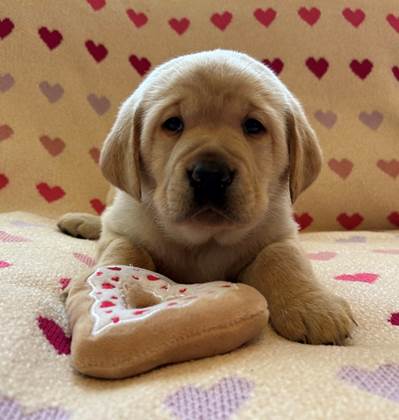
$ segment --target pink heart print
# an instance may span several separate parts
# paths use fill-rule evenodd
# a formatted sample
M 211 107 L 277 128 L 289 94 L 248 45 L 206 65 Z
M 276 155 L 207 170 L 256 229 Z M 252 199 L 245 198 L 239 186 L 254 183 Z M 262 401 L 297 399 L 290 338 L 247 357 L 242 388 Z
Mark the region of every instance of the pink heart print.
M 95 265 L 95 261 L 94 258 L 90 257 L 89 255 L 76 252 L 73 253 L 74 258 L 81 262 L 87 266 L 89 267 L 93 267 Z
M 210 20 L 216 27 L 222 31 L 224 31 L 231 22 L 233 17 L 233 16 L 230 12 L 226 11 L 221 14 L 219 13 L 215 13 L 211 16 Z
M 387 21 L 394 30 L 399 33 L 399 15 L 397 18 L 396 16 L 392 14 L 388 14 L 386 18 Z
M 18 235 L 16 235 L 10 234 L 4 231 L 0 231 L 0 242 L 6 243 L 17 242 L 27 242 L 31 241 L 31 240 Z
M 319 251 L 321 252 L 307 253 L 307 255 L 310 260 L 321 261 L 328 261 L 336 257 L 337 253 L 336 252 L 328 251 Z
M 57 83 L 53 85 L 49 84 L 47 81 L 44 81 L 40 82 L 39 87 L 41 91 L 47 98 L 50 103 L 54 103 L 58 101 L 62 96 L 64 92 L 62 86 Z
M 383 171 L 385 173 L 395 179 L 398 177 L 399 173 L 399 161 L 395 159 L 390 160 L 392 161 L 378 160 L 377 163 L 377 167 Z
M 328 161 L 328 165 L 332 171 L 333 171 L 339 176 L 343 179 L 345 179 L 349 176 L 352 171 L 353 167 L 353 163 L 347 159 L 342 159 L 339 161 L 335 159 L 331 159 Z
M 57 138 L 52 139 L 46 135 L 42 135 L 39 139 L 44 148 L 47 150 L 50 155 L 55 156 L 59 155 L 64 150 L 65 146 L 64 140 Z
M 70 351 L 71 337 L 66 336 L 66 335 L 62 328 L 54 321 L 45 317 L 39 316 L 37 319 L 37 323 L 39 328 L 48 341 L 57 352 L 60 355 L 69 355 Z
M 364 20 L 366 16 L 363 10 L 359 9 L 353 10 L 349 8 L 345 8 L 342 12 L 344 18 L 356 28 L 360 26 L 360 25 Z
M 101 10 L 106 4 L 106 0 L 86 0 L 87 2 L 92 8 L 95 11 Z
M 362 282 L 371 284 L 375 282 L 380 276 L 378 274 L 372 273 L 357 273 L 353 274 L 343 274 L 333 277 L 337 280 L 347 281 L 358 282 Z
M 109 109 L 111 105 L 109 99 L 103 96 L 100 97 L 93 93 L 92 93 L 87 96 L 87 99 L 93 110 L 100 116 L 104 115 Z
M 322 110 L 319 110 L 314 113 L 314 117 L 325 127 L 330 130 L 336 124 L 337 120 L 337 116 L 334 112 L 330 111 L 323 112 Z
M 14 133 L 13 129 L 9 126 L 5 124 L 4 125 L 0 125 L 0 141 L 5 140 L 11 137 Z
M 0 259 L 0 269 L 2 268 L 6 268 L 12 266 L 12 264 L 6 261 L 1 261 Z
M 362 111 L 359 115 L 359 120 L 364 124 L 371 129 L 376 130 L 377 130 L 383 121 L 383 116 L 380 112 L 376 111 L 369 113 Z

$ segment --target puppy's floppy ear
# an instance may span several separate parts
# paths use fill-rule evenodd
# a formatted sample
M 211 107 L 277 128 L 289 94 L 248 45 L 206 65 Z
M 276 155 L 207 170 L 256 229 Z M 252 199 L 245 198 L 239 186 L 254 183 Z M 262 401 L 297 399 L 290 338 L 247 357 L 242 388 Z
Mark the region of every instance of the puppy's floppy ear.
M 290 98 L 290 108 L 287 115 L 287 131 L 289 155 L 289 164 L 290 168 L 289 175 L 290 190 L 292 203 L 296 200 L 300 193 L 310 186 L 317 177 L 321 169 L 322 161 L 322 153 L 315 132 L 311 127 L 301 106 L 295 98 Z
M 135 199 L 140 200 L 141 196 L 139 158 L 142 111 L 134 95 L 127 99 L 123 104 L 119 111 L 118 115 L 114 124 L 103 145 L 100 157 L 100 166 L 103 174 L 108 181 L 115 186 L 131 195 Z

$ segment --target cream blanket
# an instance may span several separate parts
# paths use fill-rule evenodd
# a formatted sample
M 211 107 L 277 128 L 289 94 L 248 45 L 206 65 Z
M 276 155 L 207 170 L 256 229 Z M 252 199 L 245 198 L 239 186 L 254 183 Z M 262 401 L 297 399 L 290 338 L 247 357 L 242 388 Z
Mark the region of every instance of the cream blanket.
M 120 381 L 93 380 L 77 375 L 69 365 L 69 332 L 64 310 L 59 294 L 68 282 L 93 264 L 94 242 L 66 237 L 57 231 L 54 221 L 30 214 L 17 212 L 0 215 L 0 287 L 0 419 L 174 419 L 178 420 L 233 419 L 361 419 L 399 419 L 399 232 L 341 232 L 301 234 L 302 241 L 319 276 L 327 287 L 350 301 L 359 325 L 351 342 L 345 347 L 303 345 L 286 341 L 267 328 L 257 341 L 226 355 L 164 367 L 138 377 Z

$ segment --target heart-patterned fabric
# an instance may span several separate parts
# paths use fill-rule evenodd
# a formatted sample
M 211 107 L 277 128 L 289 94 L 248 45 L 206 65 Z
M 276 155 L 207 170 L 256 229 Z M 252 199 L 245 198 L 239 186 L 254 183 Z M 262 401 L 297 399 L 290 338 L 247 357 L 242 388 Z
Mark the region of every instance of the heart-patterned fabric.
M 293 0 L 289 2 L 247 0 L 161 2 L 157 0 L 71 0 L 67 2 L 44 0 L 40 2 L 2 0 L 0 12 L 0 210 L 26 209 L 48 215 L 56 215 L 73 210 L 102 213 L 107 187 L 97 167 L 100 146 L 115 117 L 119 105 L 154 66 L 174 56 L 196 51 L 221 47 L 247 52 L 274 70 L 303 103 L 312 124 L 318 133 L 325 156 L 325 163 L 320 178 L 296 203 L 295 218 L 303 230 L 393 228 L 399 226 L 399 144 L 398 140 L 399 78 L 399 8 L 396 0 L 338 2 Z
M 228 354 L 159 368 L 145 374 L 120 381 L 95 380 L 78 374 L 71 369 L 71 333 L 60 294 L 64 288 L 92 265 L 95 243 L 66 236 L 57 231 L 54 220 L 25 213 L 17 212 L 0 215 L 0 283 L 2 287 L 0 297 L 0 419 L 143 419 L 181 420 L 286 419 L 399 419 L 399 286 L 397 270 L 399 258 L 399 230 L 380 232 L 339 232 L 305 233 L 300 235 L 303 246 L 321 282 L 330 290 L 348 300 L 352 307 L 358 325 L 346 347 L 305 345 L 288 341 L 277 336 L 268 325 L 259 338 Z M 148 283 L 159 281 L 147 277 Z

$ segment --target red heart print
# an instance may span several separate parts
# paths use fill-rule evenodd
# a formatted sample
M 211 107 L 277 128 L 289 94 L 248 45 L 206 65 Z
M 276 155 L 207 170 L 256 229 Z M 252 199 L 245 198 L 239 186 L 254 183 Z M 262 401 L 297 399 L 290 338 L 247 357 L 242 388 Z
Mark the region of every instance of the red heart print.
M 357 28 L 364 20 L 365 18 L 365 13 L 360 9 L 353 10 L 349 8 L 345 8 L 344 10 L 343 8 L 342 14 L 347 21 Z
M 134 24 L 137 28 L 139 28 L 143 26 L 147 23 L 148 19 L 148 18 L 144 13 L 138 12 L 137 13 L 132 9 L 127 9 L 126 12 L 129 18 Z
M 121 271 L 121 267 L 107 267 L 107 269 L 114 271 Z
M 377 163 L 377 167 L 378 167 L 384 172 L 393 178 L 396 178 L 399 174 L 399 161 L 395 159 L 390 160 L 392 161 L 378 160 Z
M 116 281 L 119 281 L 119 276 L 113 276 L 112 275 L 111 280 L 118 282 Z
M 117 316 L 113 317 L 111 319 L 113 323 L 118 323 L 120 320 L 121 319 Z
M 12 136 L 14 133 L 13 129 L 9 126 L 5 124 L 6 125 L 0 125 L 0 141 L 5 140 Z
M 14 28 L 14 24 L 9 18 L 5 18 L 5 19 L 0 20 L 0 38 L 3 39 L 7 37 L 13 30 Z
M 187 290 L 187 288 L 181 288 L 180 290 L 179 288 L 179 293 L 185 293 Z
M 357 273 L 353 274 L 344 274 L 338 275 L 334 277 L 336 280 L 349 281 L 359 282 L 363 282 L 371 284 L 375 282 L 379 277 L 379 275 L 378 274 L 370 273 Z
M 148 59 L 144 57 L 140 58 L 133 54 L 129 57 L 129 60 L 131 64 L 140 75 L 142 76 L 150 69 L 151 65 L 150 61 Z
M 44 148 L 51 154 L 49 155 L 55 156 L 59 155 L 63 151 L 65 147 L 65 143 L 61 139 L 57 138 L 52 139 L 46 135 L 42 135 L 39 139 Z
M 359 213 L 355 213 L 351 215 L 351 216 L 345 213 L 342 213 L 338 215 L 336 220 L 338 221 L 341 226 L 348 230 L 350 230 L 354 229 L 360 225 L 363 221 L 364 219 Z
M 399 16 L 397 17 L 392 14 L 388 14 L 386 18 L 387 21 L 395 31 L 399 33 Z
M 89 151 L 90 156 L 91 156 L 94 161 L 94 162 L 98 164 L 100 156 L 100 150 L 96 147 L 92 147 Z
M 97 11 L 101 9 L 106 5 L 106 1 L 104 0 L 87 0 L 87 3 L 91 6 L 94 11 Z
M 6 176 L 5 174 L 0 174 L 0 189 L 1 189 L 5 187 L 6 187 L 9 182 L 9 180 Z
M 350 174 L 353 168 L 353 163 L 350 161 L 346 159 L 342 159 L 339 161 L 335 159 L 331 159 L 328 161 L 328 165 L 332 171 L 333 171 L 339 176 L 343 179 L 346 179 Z
M 301 7 L 298 11 L 298 15 L 307 23 L 311 26 L 313 26 L 319 19 L 321 14 L 320 10 L 314 7 L 308 9 L 304 7 Z
M 392 313 L 389 319 L 389 322 L 394 326 L 399 326 L 399 312 L 395 313 Z
M 395 212 L 390 213 L 387 218 L 390 223 L 398 227 L 399 227 L 399 212 L 393 211 Z
M 366 59 L 360 62 L 355 59 L 351 61 L 350 66 L 351 69 L 353 73 L 361 79 L 363 80 L 369 75 L 372 70 L 373 66 L 372 62 L 370 60 Z
M 101 215 L 105 209 L 106 207 L 100 199 L 96 198 L 90 200 L 90 203 L 92 207 L 96 212 L 99 215 Z
M 399 81 L 399 67 L 397 66 L 393 66 L 392 68 L 392 72 L 394 76 L 396 79 L 397 80 Z
M 254 11 L 254 16 L 260 24 L 261 23 L 263 26 L 268 27 L 274 21 L 277 15 L 277 13 L 274 9 L 270 8 L 266 9 L 261 9 L 259 8 Z
M 309 57 L 306 61 L 305 63 L 308 68 L 316 77 L 320 79 L 324 76 L 327 71 L 329 67 L 329 65 L 328 61 L 324 58 L 320 58 L 317 60 L 313 57 Z
M 12 264 L 8 262 L 4 261 L 1 261 L 0 259 L 0 268 L 6 268 L 10 266 L 12 266 Z
M 45 43 L 50 50 L 57 48 L 60 44 L 62 42 L 63 38 L 60 32 L 56 30 L 51 31 L 46 27 L 41 27 L 38 31 L 39 34 L 44 43 Z
M 155 281 L 160 279 L 159 277 L 155 275 L 149 274 L 148 276 L 147 274 L 147 279 L 150 281 Z
M 224 31 L 231 22 L 233 15 L 228 11 L 226 11 L 221 14 L 219 13 L 215 13 L 211 16 L 210 20 L 216 27 L 222 31 Z
M 61 290 L 63 290 L 68 287 L 69 283 L 70 285 L 71 278 L 60 278 L 59 281 L 59 285 L 60 283 Z
M 102 44 L 97 44 L 93 42 L 95 41 L 89 40 L 85 42 L 85 45 L 88 51 L 95 60 L 98 63 L 105 59 L 108 53 L 108 51 L 106 47 Z
M 93 267 L 95 264 L 95 259 L 90 256 L 89 255 L 76 252 L 73 253 L 74 258 L 89 267 Z
M 188 28 L 190 24 L 190 20 L 187 18 L 184 17 L 180 19 L 172 18 L 168 22 L 170 26 L 177 34 L 182 35 Z
M 140 315 L 146 312 L 148 310 L 144 309 L 138 309 L 132 312 L 134 313 L 132 314 L 136 315 Z
M 66 335 L 62 328 L 54 321 L 45 317 L 39 316 L 37 319 L 37 323 L 39 328 L 42 332 L 46 338 L 48 342 L 52 345 L 59 355 L 69 355 L 70 353 L 71 337 L 66 336 Z
M 113 302 L 109 301 L 103 301 L 102 303 L 101 301 L 100 308 L 106 308 L 115 306 L 115 304 Z
M 36 187 L 41 196 L 49 203 L 51 203 L 60 199 L 65 196 L 65 192 L 61 187 L 57 186 L 51 187 L 46 183 L 43 182 L 38 184 L 37 183 Z
M 313 218 L 307 213 L 303 213 L 301 214 L 294 214 L 294 218 L 296 223 L 298 224 L 301 231 L 305 229 L 311 225 L 313 221 Z
M 108 282 L 104 282 L 103 284 L 102 282 L 102 288 L 105 289 L 111 289 L 115 288 L 115 286 Z
M 273 71 L 274 71 L 275 74 L 279 75 L 283 69 L 284 65 L 283 61 L 279 58 L 275 58 L 271 61 L 268 59 L 264 59 L 262 62 Z

